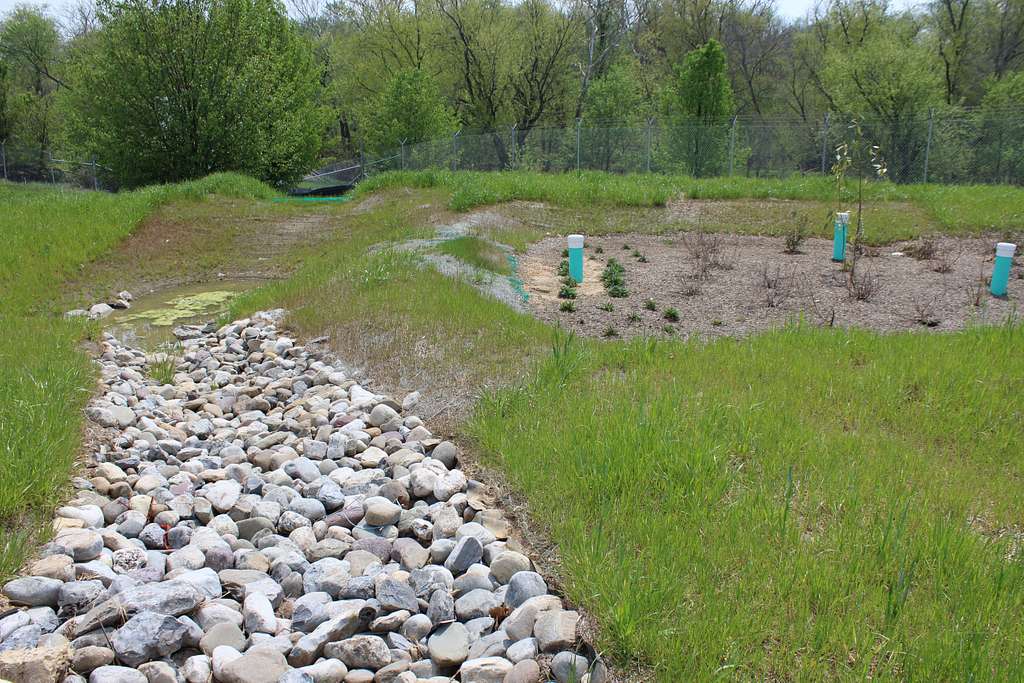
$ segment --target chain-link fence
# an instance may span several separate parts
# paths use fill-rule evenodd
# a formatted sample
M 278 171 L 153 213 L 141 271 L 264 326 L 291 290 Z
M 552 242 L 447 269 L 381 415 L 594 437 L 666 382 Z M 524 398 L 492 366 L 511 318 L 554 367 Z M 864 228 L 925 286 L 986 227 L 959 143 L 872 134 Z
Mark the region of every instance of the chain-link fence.
M 599 170 L 620 173 L 679 173 L 702 177 L 724 176 L 783 177 L 795 174 L 830 173 L 838 147 L 858 136 L 863 146 L 876 145 L 892 181 L 900 183 L 997 183 L 1024 184 L 1024 111 L 951 110 L 906 117 L 857 119 L 859 134 L 854 131 L 853 118 L 830 114 L 804 119 L 760 119 L 736 117 L 710 124 L 681 122 L 671 125 L 653 120 L 644 124 L 596 126 L 581 122 L 571 127 L 518 129 L 514 126 L 483 132 L 460 131 L 453 136 L 366 154 L 309 176 L 303 186 L 325 188 L 332 185 L 348 185 L 369 174 L 387 170 L 413 170 L 439 168 L 458 170 L 491 170 L 526 169 L 542 171 Z
M 105 180 L 105 168 L 94 159 L 86 159 L 74 158 L 74 155 L 62 155 L 43 144 L 22 142 L 17 140 L 0 140 L 0 179 L 13 182 L 35 182 L 70 185 L 93 189 L 112 189 Z

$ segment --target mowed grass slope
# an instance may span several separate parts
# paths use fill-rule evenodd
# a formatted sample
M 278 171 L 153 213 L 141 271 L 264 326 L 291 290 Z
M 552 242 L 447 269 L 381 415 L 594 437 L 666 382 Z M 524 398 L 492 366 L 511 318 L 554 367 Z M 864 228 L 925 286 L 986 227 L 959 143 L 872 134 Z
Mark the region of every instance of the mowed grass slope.
M 94 376 L 90 361 L 76 345 L 96 327 L 81 321 L 66 321 L 60 317 L 60 283 L 125 238 L 151 209 L 170 201 L 196 199 L 213 192 L 248 197 L 269 197 L 274 191 L 242 176 L 218 175 L 197 182 L 151 188 L 117 195 L 0 183 L 0 234 L 4 235 L 5 249 L 0 252 L 0 325 L 4 329 L 0 341 L 0 503 L 0 577 L 15 570 L 31 547 L 27 544 L 45 526 L 60 489 L 64 488 L 79 443 L 82 408 L 91 393 Z
M 559 547 L 571 595 L 601 620 L 604 647 L 620 661 L 652 665 L 661 681 L 704 680 L 720 677 L 753 680 L 1020 680 L 1024 675 L 1024 562 L 1021 531 L 1024 526 L 1024 399 L 1024 332 L 1018 325 L 946 335 L 872 333 L 793 328 L 740 341 L 723 339 L 706 345 L 679 342 L 571 343 L 559 349 L 532 382 L 486 399 L 468 426 L 487 462 L 507 470 Z
M 568 209 L 580 209 L 587 215 L 580 221 L 585 228 L 588 221 L 608 222 L 601 210 L 610 207 L 662 207 L 677 199 L 710 200 L 761 200 L 780 203 L 776 205 L 750 203 L 742 209 L 752 215 L 717 216 L 723 220 L 703 226 L 710 230 L 775 235 L 792 226 L 786 226 L 787 213 L 795 212 L 798 219 L 808 218 L 807 226 L 812 234 L 830 237 L 831 224 L 826 220 L 837 204 L 835 183 L 831 178 L 820 176 L 793 176 L 782 180 L 739 177 L 710 178 L 658 175 L 617 175 L 595 172 L 570 173 L 553 175 L 527 171 L 483 172 L 420 171 L 385 173 L 363 182 L 356 191 L 364 195 L 388 187 L 444 188 L 450 193 L 449 208 L 458 211 L 515 200 L 546 203 Z M 875 244 L 907 239 L 934 232 L 952 235 L 1007 234 L 1024 230 L 1024 188 L 1001 186 L 898 185 L 888 182 L 868 182 L 865 187 L 867 229 L 866 238 Z M 840 201 L 844 210 L 856 210 L 856 182 L 848 179 Z M 774 229 L 765 225 L 766 219 L 781 226 Z

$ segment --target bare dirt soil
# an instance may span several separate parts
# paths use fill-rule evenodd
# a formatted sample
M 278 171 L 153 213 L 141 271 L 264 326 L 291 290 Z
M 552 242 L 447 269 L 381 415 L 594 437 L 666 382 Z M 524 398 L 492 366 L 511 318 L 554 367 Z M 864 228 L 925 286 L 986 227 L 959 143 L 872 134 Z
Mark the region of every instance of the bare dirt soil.
M 584 282 L 576 289 L 575 312 L 561 311 L 561 278 L 556 275 L 566 241 L 561 237 L 548 237 L 532 245 L 520 263 L 520 274 L 529 297 L 529 307 L 539 318 L 591 336 L 696 335 L 704 338 L 743 335 L 776 327 L 803 317 L 809 324 L 867 328 L 884 331 L 917 329 L 943 331 L 959 329 L 970 323 L 1000 323 L 1016 313 L 1018 303 L 1024 299 L 1024 267 L 1014 265 L 1007 298 L 991 297 L 986 284 L 991 273 L 995 240 L 942 238 L 867 248 L 858 262 L 854 284 L 842 264 L 831 262 L 831 240 L 806 239 L 795 254 L 785 253 L 784 238 L 692 233 L 656 235 L 629 234 L 587 238 Z M 599 277 L 611 257 L 622 264 L 629 297 L 610 298 Z M 678 320 L 667 320 L 666 309 L 676 309 Z

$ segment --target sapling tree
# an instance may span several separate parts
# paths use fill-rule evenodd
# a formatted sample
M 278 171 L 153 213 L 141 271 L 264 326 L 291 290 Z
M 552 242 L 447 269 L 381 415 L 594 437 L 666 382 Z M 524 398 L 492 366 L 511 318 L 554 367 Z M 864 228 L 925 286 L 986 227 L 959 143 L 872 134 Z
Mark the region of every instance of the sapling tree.
M 857 185 L 857 201 L 856 224 L 852 246 L 844 266 L 848 271 L 850 281 L 855 280 L 857 260 L 861 249 L 864 232 L 864 194 L 866 181 L 870 178 L 884 179 L 888 172 L 880 147 L 865 137 L 859 120 L 853 119 L 848 128 L 850 134 L 849 139 L 837 146 L 835 152 L 835 161 L 831 170 L 835 181 L 836 205 L 837 213 L 841 207 L 848 176 L 854 174 Z

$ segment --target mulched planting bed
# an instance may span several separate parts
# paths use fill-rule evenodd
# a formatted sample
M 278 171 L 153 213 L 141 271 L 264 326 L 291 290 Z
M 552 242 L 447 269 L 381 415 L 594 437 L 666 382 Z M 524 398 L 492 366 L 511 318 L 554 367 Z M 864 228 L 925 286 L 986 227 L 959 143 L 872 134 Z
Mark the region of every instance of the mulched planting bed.
M 633 234 L 586 238 L 584 280 L 576 289 L 573 311 L 561 310 L 559 265 L 565 245 L 565 237 L 550 237 L 533 244 L 519 265 L 532 312 L 538 317 L 590 336 L 625 337 L 640 335 L 735 336 L 776 327 L 801 318 L 812 325 L 868 328 L 883 331 L 922 329 L 940 331 L 956 330 L 972 323 L 998 324 L 1017 313 L 1018 302 L 1024 299 L 1024 267 L 1013 265 L 1007 298 L 994 298 L 988 291 L 996 238 L 938 238 L 867 248 L 859 260 L 853 284 L 842 264 L 831 262 L 832 241 L 810 237 L 800 244 L 798 253 L 786 253 L 785 238 L 705 233 L 677 233 L 657 236 Z M 610 258 L 621 264 L 628 297 L 612 298 L 600 278 Z

